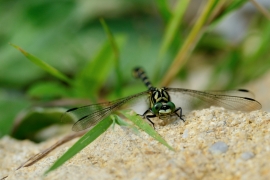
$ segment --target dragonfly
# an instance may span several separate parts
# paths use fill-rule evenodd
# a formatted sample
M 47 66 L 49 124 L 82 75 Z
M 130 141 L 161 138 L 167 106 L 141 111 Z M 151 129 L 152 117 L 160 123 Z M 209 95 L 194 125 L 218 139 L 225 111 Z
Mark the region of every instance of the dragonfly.
M 63 114 L 62 119 L 73 117 L 77 120 L 73 125 L 72 130 L 78 132 L 93 127 L 102 120 L 113 113 L 123 108 L 131 108 L 145 119 L 149 121 L 154 127 L 153 118 L 158 118 L 165 121 L 173 117 L 176 117 L 185 122 L 182 111 L 188 112 L 196 109 L 207 108 L 214 106 L 222 107 L 229 110 L 241 111 L 248 112 L 261 109 L 261 104 L 253 98 L 253 94 L 249 91 L 245 89 L 232 90 L 226 91 L 202 91 L 180 88 L 174 88 L 166 87 L 158 88 L 153 86 L 149 80 L 145 72 L 142 68 L 138 67 L 133 69 L 133 73 L 134 77 L 142 80 L 148 90 L 113 101 L 77 107 L 69 109 Z

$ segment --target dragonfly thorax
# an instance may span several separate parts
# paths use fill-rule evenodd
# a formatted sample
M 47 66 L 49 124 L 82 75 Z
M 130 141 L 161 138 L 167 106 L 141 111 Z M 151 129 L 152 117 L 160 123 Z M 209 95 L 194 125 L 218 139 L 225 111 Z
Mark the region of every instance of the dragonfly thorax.
M 165 89 L 166 88 L 155 88 L 151 89 L 150 101 L 151 105 L 152 106 L 157 103 L 160 102 L 161 102 L 165 103 L 170 101 L 170 97 L 168 93 Z

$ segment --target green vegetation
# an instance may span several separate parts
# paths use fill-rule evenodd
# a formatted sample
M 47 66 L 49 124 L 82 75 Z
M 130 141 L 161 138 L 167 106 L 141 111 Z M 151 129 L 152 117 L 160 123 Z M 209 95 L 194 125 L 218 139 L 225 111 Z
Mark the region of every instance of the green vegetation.
M 255 14 L 249 19 L 250 25 L 243 34 L 243 38 L 236 43 L 229 41 L 221 35 L 214 32 L 213 28 L 227 15 L 239 9 L 247 2 L 246 0 L 226 1 L 210 0 L 197 5 L 197 12 L 190 12 L 191 1 L 187 0 L 178 1 L 172 6 L 166 0 L 150 1 L 111 1 L 105 2 L 81 1 L 38 1 L 30 0 L 22 2 L 13 0 L 2 2 L 0 9 L 0 21 L 1 25 L 0 34 L 1 41 L 0 46 L 1 61 L 0 72 L 0 137 L 9 134 L 19 139 L 27 138 L 32 140 L 41 141 L 34 136 L 42 129 L 55 124 L 61 124 L 60 117 L 67 107 L 83 105 L 99 101 L 112 100 L 146 90 L 142 83 L 133 79 L 130 71 L 136 66 L 143 66 L 155 85 L 167 86 L 171 81 L 177 78 L 183 80 L 193 73 L 194 67 L 207 66 L 212 67 L 212 74 L 206 88 L 225 89 L 238 87 L 260 77 L 270 69 L 269 56 L 270 22 L 260 14 Z M 107 118 L 81 138 L 92 136 L 87 144 L 80 146 L 75 145 L 51 170 L 63 163 L 105 131 L 113 123 Z M 122 113 L 135 124 L 169 148 L 172 149 L 167 143 L 144 124 L 137 123 L 138 117 L 132 117 L 126 112 Z M 188 10 L 192 15 L 192 21 L 184 19 Z M 227 80 L 221 80 L 225 76 Z

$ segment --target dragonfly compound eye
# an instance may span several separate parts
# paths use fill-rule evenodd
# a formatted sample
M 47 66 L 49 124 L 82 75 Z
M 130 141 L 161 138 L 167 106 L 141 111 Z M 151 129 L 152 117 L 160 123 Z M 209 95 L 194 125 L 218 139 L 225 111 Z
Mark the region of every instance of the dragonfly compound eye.
M 161 108 L 162 107 L 162 103 L 160 102 L 159 102 L 155 104 L 154 105 L 152 108 L 152 112 L 155 114 L 157 114 Z
M 170 108 L 170 110 L 173 112 L 175 109 L 175 104 L 172 102 L 170 101 L 165 104 Z

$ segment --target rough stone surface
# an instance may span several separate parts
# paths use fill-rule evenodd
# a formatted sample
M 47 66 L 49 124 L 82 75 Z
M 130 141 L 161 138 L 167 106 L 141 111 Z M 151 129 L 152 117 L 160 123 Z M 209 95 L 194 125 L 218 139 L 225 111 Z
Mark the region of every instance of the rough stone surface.
M 158 133 L 171 145 L 175 148 L 175 152 L 169 150 L 144 133 L 135 134 L 128 130 L 117 126 L 113 129 L 111 128 L 104 134 L 61 167 L 44 177 L 43 174 L 52 164 L 55 160 L 63 154 L 77 139 L 61 146 L 33 165 L 16 171 L 16 168 L 30 157 L 51 145 L 59 139 L 59 137 L 40 144 L 35 144 L 28 141 L 18 141 L 6 136 L 0 140 L 0 178 L 7 175 L 9 180 L 26 179 L 66 179 L 64 180 L 75 179 L 270 179 L 270 113 L 262 111 L 256 111 L 248 113 L 227 111 L 221 108 L 213 108 L 198 111 L 194 111 L 186 116 L 186 122 L 177 121 L 165 126 L 155 126 Z M 226 152 L 219 154 L 209 152 L 209 147 L 218 142 L 222 142 L 229 146 Z
M 248 160 L 254 157 L 254 154 L 251 152 L 245 152 L 241 154 L 241 158 L 244 160 Z
M 222 142 L 219 141 L 219 142 L 214 143 L 211 147 L 210 145 L 209 151 L 214 154 L 218 154 L 225 153 L 228 149 L 228 145 L 226 143 Z

